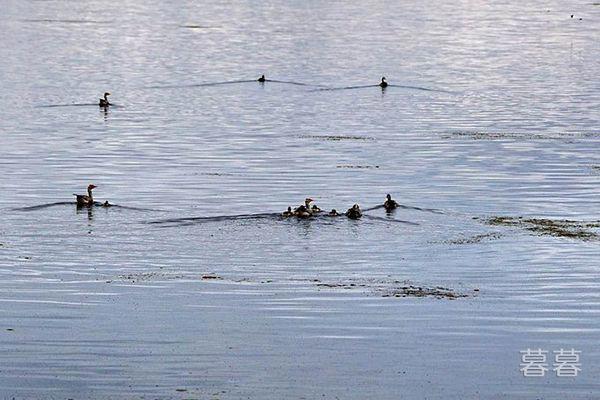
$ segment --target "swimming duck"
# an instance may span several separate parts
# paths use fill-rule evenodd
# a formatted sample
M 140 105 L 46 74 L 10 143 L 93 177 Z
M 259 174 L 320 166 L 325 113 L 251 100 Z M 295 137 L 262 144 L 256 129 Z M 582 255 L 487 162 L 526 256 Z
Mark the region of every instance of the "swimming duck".
M 285 217 L 290 217 L 294 215 L 294 212 L 293 212 L 291 207 L 288 207 L 287 210 L 282 213 L 282 216 Z
M 340 214 L 335 210 L 337 209 L 332 209 L 328 214 L 328 216 L 333 216 L 331 217 L 340 216 Z
M 314 214 L 318 213 L 322 211 L 318 206 L 314 205 L 312 205 L 312 208 L 311 206 L 310 211 Z
M 362 212 L 358 204 L 354 204 L 351 208 L 347 210 L 345 214 L 348 218 L 353 219 L 358 219 L 362 217 Z
M 386 83 L 386 78 L 384 77 L 381 78 L 381 83 L 378 85 L 382 88 L 386 88 L 388 85 L 387 81 Z
M 105 92 L 104 94 L 104 98 L 99 99 L 99 106 L 102 107 L 107 107 L 111 105 L 108 100 L 108 96 L 111 94 L 109 92 Z
M 303 205 L 300 206 L 294 210 L 294 216 L 298 217 L 299 218 L 308 218 L 312 216 L 312 214 L 309 210 L 308 208 Z
M 303 208 L 303 211 L 311 212 L 311 208 L 310 203 L 314 200 L 310 198 L 306 198 L 304 204 L 296 208 L 294 211 L 297 211 L 301 209 L 299 208 Z
M 256 80 L 259 82 L 261 82 L 261 83 L 266 81 L 265 75 L 264 74 Z
M 386 211 L 390 212 L 391 211 L 398 207 L 398 203 L 394 200 L 392 199 L 390 194 L 387 194 L 386 199 L 386 200 L 383 205 Z
M 87 190 L 88 195 L 84 195 L 72 194 L 77 197 L 76 198 L 77 207 L 86 207 L 93 206 L 94 202 L 93 198 L 92 191 L 96 186 L 92 184 L 89 184 Z

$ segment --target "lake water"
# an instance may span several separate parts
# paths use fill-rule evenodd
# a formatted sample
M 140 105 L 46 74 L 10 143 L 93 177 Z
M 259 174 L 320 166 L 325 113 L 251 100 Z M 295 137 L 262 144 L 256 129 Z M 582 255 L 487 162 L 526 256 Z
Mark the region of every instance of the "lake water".
M 4 398 L 383 399 L 411 398 L 446 399 L 591 399 L 600 396 L 600 238 L 600 112 L 600 6 L 590 1 L 405 2 L 361 1 L 172 2 L 127 0 L 121 2 L 0 0 L 0 83 L 0 393 Z M 323 208 L 344 211 L 356 202 L 366 209 L 381 204 L 388 192 L 403 206 L 390 215 L 376 207 L 357 222 L 346 218 L 283 219 L 275 214 L 310 197 Z M 544 377 L 523 377 L 520 350 L 546 349 L 548 369 Z M 553 352 L 562 348 L 581 351 L 578 377 L 556 376 Z M 84 193 L 88 183 L 96 183 L 95 198 L 119 206 L 76 210 L 72 193 Z M 443 287 L 462 297 L 395 295 L 411 285 L 428 289 Z M 96 101 L 107 90 L 115 106 L 103 111 Z M 383 75 L 391 85 L 385 90 L 376 86 Z M 262 73 L 273 81 L 255 82 Z

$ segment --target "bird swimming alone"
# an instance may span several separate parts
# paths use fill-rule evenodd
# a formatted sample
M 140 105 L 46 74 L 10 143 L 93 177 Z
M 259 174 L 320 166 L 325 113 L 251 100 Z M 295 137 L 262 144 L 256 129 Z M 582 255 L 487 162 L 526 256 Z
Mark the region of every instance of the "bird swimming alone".
M 354 204 L 351 208 L 347 210 L 345 214 L 348 218 L 353 219 L 358 219 L 362 217 L 362 212 L 358 204 Z
M 256 80 L 259 82 L 261 82 L 261 83 L 266 81 L 265 75 L 264 74 Z
M 111 105 L 113 105 L 108 101 L 108 97 L 110 94 L 109 92 L 105 92 L 103 98 L 99 99 L 99 106 L 102 107 L 107 107 Z
M 382 88 L 386 88 L 388 85 L 387 81 L 386 83 L 386 78 L 384 77 L 381 78 L 381 83 L 378 85 Z
M 398 203 L 394 200 L 392 199 L 390 194 L 387 194 L 386 196 L 386 200 L 383 205 L 386 211 L 389 212 L 390 212 L 398 207 Z
M 93 195 L 92 194 L 92 190 L 97 187 L 93 184 L 89 184 L 87 190 L 87 195 L 83 195 L 73 194 L 76 198 L 77 207 L 89 207 L 94 205 Z

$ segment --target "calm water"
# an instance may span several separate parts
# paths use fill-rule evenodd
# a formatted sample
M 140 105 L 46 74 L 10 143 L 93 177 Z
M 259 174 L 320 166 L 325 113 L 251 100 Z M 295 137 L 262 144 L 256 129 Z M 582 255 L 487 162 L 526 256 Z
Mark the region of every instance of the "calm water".
M 121 2 L 22 1 L 0 0 L 0 86 L 0 395 L 19 398 L 393 399 L 398 398 L 461 399 L 588 399 L 600 395 L 600 320 L 599 241 L 540 235 L 520 227 L 492 226 L 481 221 L 493 216 L 599 221 L 600 167 L 600 6 L 587 1 L 463 3 L 401 2 L 180 2 L 126 0 Z M 367 208 L 381 203 L 389 192 L 404 206 L 388 217 L 380 208 L 361 220 L 282 220 L 274 216 L 246 219 L 176 220 L 182 218 L 276 213 L 311 196 L 323 207 L 344 210 L 356 202 Z M 520 350 L 537 347 L 550 351 L 566 348 L 581 351 L 582 370 L 577 378 L 557 377 L 551 370 L 542 378 L 524 378 L 519 370 Z M 405 282 L 419 286 L 451 288 L 469 297 L 457 299 L 383 297 Z M 97 185 L 95 197 L 123 206 L 77 211 L 70 193 L 82 193 L 90 181 Z M 95 104 L 105 90 L 116 105 L 105 112 Z M 391 84 L 384 92 L 376 85 L 383 74 Z M 278 82 L 256 83 L 261 73 Z

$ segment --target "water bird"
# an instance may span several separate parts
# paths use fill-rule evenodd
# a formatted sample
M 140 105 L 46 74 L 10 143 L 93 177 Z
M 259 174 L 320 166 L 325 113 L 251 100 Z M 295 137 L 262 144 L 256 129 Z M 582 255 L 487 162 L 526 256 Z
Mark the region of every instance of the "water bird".
M 393 210 L 398 207 L 398 203 L 394 200 L 392 199 L 390 194 L 387 194 L 386 196 L 386 200 L 383 205 L 384 205 L 385 210 L 389 212 Z
M 99 106 L 102 107 L 107 107 L 111 105 L 108 100 L 108 96 L 110 96 L 110 94 L 109 92 L 105 92 L 104 95 L 104 97 L 99 99 Z
M 313 204 L 310 210 L 311 212 L 315 214 L 318 213 L 322 211 L 318 206 L 314 205 Z
M 388 85 L 387 81 L 386 83 L 386 78 L 384 77 L 381 78 L 381 83 L 378 85 L 382 88 L 386 88 Z
M 309 211 L 308 207 L 307 209 L 304 205 L 302 205 L 300 206 L 294 210 L 294 216 L 298 217 L 299 218 L 308 218 L 312 216 L 313 214 Z
M 332 209 L 328 214 L 328 216 L 333 216 L 331 217 L 340 216 L 340 215 L 337 211 L 336 209 Z
M 301 209 L 304 211 L 310 212 L 311 208 L 310 203 L 314 201 L 312 198 L 306 198 L 304 204 L 296 208 L 294 211 L 297 211 Z
M 348 218 L 353 219 L 358 219 L 362 217 L 362 212 L 358 204 L 354 204 L 351 208 L 347 210 L 345 214 Z
M 293 212 L 291 207 L 288 207 L 287 210 L 282 213 L 282 216 L 285 217 L 290 217 L 294 215 L 294 212 Z
M 87 186 L 87 195 L 83 195 L 73 194 L 76 198 L 77 207 L 86 207 L 93 206 L 94 204 L 92 190 L 98 186 L 91 184 Z
M 264 74 L 256 80 L 259 82 L 261 82 L 261 83 L 266 81 L 265 75 Z

